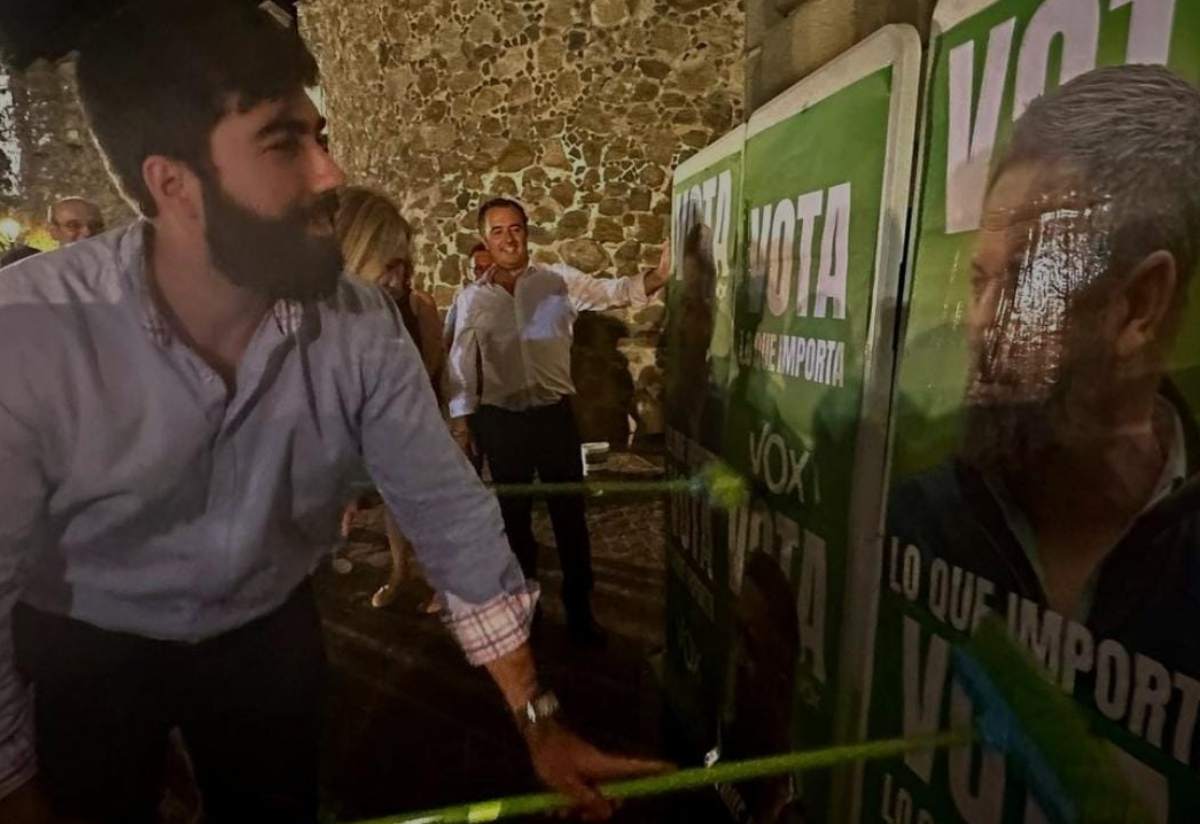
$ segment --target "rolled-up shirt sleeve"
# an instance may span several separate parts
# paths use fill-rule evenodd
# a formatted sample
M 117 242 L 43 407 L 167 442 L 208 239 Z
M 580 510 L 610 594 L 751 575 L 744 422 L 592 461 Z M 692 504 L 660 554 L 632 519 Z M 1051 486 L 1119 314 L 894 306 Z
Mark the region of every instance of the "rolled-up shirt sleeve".
M 526 582 L 508 543 L 496 498 L 485 488 L 444 425 L 419 356 L 398 318 L 388 310 L 367 321 L 375 326 L 362 360 L 365 398 L 361 418 L 361 442 L 366 467 L 403 533 L 412 541 L 418 559 L 431 586 L 443 596 L 447 607 L 442 617 L 472 664 L 487 664 L 526 643 L 537 593 L 537 586 Z
M 452 345 L 454 337 L 457 317 L 457 295 L 447 311 L 443 326 L 443 349 L 448 353 Z
M 460 294 L 452 308 L 455 326 L 451 332 L 453 336 L 447 361 L 445 383 L 449 416 L 456 418 L 473 414 L 477 409 L 481 392 L 478 364 L 480 356 L 478 335 L 470 318 L 469 307 L 462 305 L 466 301 L 465 292 Z
M 0 798 L 10 794 L 34 776 L 36 769 L 32 712 L 28 688 L 16 672 L 12 628 L 12 610 L 19 596 L 28 553 L 44 510 L 47 486 L 38 453 L 38 439 L 34 430 L 16 417 L 0 397 L 0 545 Z
M 563 278 L 566 284 L 569 298 L 577 311 L 601 311 L 614 308 L 629 307 L 637 309 L 646 306 L 649 302 L 644 283 L 644 275 L 630 276 L 614 278 L 600 278 L 587 275 L 569 266 L 559 265 L 552 268 Z

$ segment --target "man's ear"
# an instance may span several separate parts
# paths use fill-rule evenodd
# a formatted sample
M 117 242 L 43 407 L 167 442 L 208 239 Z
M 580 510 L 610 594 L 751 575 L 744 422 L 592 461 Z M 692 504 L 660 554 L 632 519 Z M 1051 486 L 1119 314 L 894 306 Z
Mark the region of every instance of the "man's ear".
M 201 185 L 199 178 L 189 165 L 179 160 L 162 155 L 150 155 L 145 158 L 142 165 L 143 181 L 155 203 L 160 215 L 171 215 L 190 220 L 199 220 L 203 213 Z
M 1128 357 L 1161 340 L 1166 334 L 1178 284 L 1179 273 L 1174 254 L 1160 249 L 1145 258 L 1125 277 L 1125 282 L 1118 287 L 1120 312 L 1116 341 L 1116 351 L 1119 357 Z

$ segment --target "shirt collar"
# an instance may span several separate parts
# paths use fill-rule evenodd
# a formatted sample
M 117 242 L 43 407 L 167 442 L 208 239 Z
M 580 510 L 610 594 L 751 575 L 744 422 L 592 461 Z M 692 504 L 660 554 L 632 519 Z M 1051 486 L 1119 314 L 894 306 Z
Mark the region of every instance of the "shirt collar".
M 474 282 L 481 285 L 495 285 L 495 280 L 494 275 L 496 271 L 496 267 L 491 267 Z M 518 280 L 524 276 L 534 271 L 538 267 L 531 259 L 524 269 L 517 273 L 516 278 Z
M 170 323 L 159 307 L 150 286 L 146 267 L 147 237 L 152 228 L 148 222 L 142 219 L 134 224 L 122 243 L 121 261 L 138 306 L 143 327 L 153 342 L 160 347 L 169 347 L 174 339 L 174 332 Z M 304 305 L 301 301 L 289 299 L 278 299 L 272 307 L 272 314 L 278 330 L 282 336 L 290 336 L 299 332 L 303 324 L 304 314 Z
M 1161 475 L 1153 493 L 1144 509 L 1149 509 L 1179 489 L 1187 480 L 1189 472 L 1185 430 L 1182 416 L 1177 408 L 1160 395 L 1157 400 L 1161 408 L 1170 415 L 1171 427 L 1171 441 Z
M 1160 412 L 1169 414 L 1171 439 L 1163 469 L 1154 489 L 1139 515 L 1144 514 L 1176 491 L 1187 481 L 1188 467 L 1183 419 L 1178 409 L 1160 394 L 1156 399 Z M 1044 582 L 1044 572 L 1040 562 L 1036 538 L 1032 525 L 1009 491 L 1002 479 L 990 474 L 984 476 L 984 481 L 1000 509 L 1007 526 L 1033 567 L 1040 581 Z M 1080 615 L 1074 616 L 1084 621 L 1090 612 L 1102 564 L 1097 566 L 1086 586 L 1080 606 Z

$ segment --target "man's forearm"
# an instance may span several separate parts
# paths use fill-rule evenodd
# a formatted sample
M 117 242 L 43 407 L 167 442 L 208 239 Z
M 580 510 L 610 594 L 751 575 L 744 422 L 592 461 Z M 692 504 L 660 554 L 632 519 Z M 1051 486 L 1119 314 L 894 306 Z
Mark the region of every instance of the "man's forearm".
M 671 274 L 670 243 L 669 240 L 663 247 L 657 267 L 643 274 L 643 287 L 648 298 L 656 293 L 665 285 Z
M 664 273 L 653 269 L 645 272 L 643 276 L 643 288 L 648 298 L 652 296 L 660 290 L 665 284 L 670 273 Z
M 539 687 L 536 666 L 529 644 L 526 643 L 512 651 L 484 665 L 501 691 L 508 706 L 514 713 L 538 695 Z

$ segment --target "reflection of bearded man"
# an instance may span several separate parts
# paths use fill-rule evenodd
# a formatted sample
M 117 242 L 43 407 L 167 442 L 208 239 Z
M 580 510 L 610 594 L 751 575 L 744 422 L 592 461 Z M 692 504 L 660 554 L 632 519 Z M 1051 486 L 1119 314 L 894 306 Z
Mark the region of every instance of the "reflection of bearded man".
M 782 567 L 766 553 L 756 551 L 747 559 L 737 604 L 736 680 L 733 695 L 733 718 L 722 740 L 722 759 L 729 760 L 785 753 L 792 747 L 792 711 L 796 698 L 797 667 L 801 655 L 794 594 Z M 759 824 L 782 824 L 803 821 L 803 815 L 790 774 L 719 789 L 736 822 Z
M 668 394 L 674 418 L 682 431 L 694 438 L 700 437 L 700 425 L 710 380 L 708 354 L 714 327 L 716 269 L 712 254 L 712 236 L 709 227 L 698 223 L 686 235 L 683 246 L 682 265 L 682 293 L 678 305 L 678 316 L 672 323 L 671 362 L 668 374 Z

